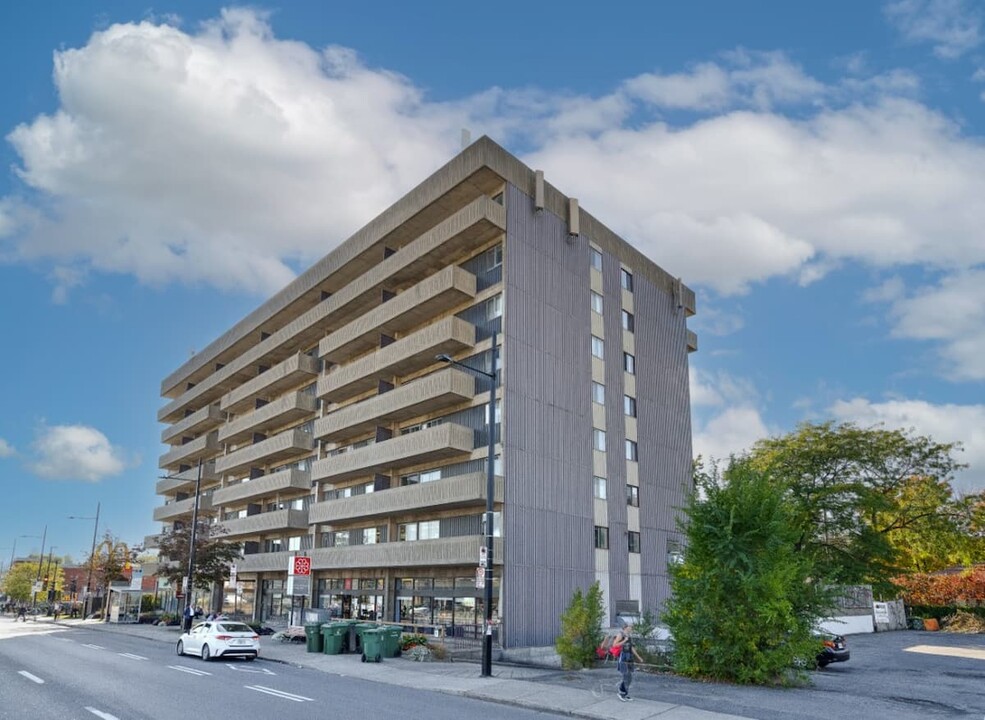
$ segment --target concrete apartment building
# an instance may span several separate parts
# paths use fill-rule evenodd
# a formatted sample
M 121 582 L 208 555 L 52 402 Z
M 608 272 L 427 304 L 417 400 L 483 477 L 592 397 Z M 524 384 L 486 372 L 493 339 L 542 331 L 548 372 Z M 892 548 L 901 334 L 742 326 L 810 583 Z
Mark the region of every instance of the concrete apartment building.
M 199 512 L 214 519 L 245 552 L 237 567 L 241 592 L 232 602 L 258 619 L 285 616 L 292 603 L 286 592 L 288 557 L 302 553 L 312 559 L 312 588 L 305 604 L 354 616 L 468 627 L 484 621 L 483 591 L 475 588 L 485 505 L 488 379 L 435 359 L 441 353 L 481 370 L 491 371 L 491 334 L 498 333 L 500 355 L 495 434 L 494 612 L 500 623 L 503 647 L 551 645 L 573 591 L 600 580 L 611 618 L 627 602 L 656 610 L 668 595 L 667 563 L 680 543 L 674 516 L 690 485 L 691 445 L 687 355 L 698 343 L 685 321 L 695 310 L 695 294 L 488 138 L 481 138 L 162 381 L 159 420 L 166 425 L 157 492 L 164 499 L 153 515 L 163 528 L 191 521 L 200 464 Z

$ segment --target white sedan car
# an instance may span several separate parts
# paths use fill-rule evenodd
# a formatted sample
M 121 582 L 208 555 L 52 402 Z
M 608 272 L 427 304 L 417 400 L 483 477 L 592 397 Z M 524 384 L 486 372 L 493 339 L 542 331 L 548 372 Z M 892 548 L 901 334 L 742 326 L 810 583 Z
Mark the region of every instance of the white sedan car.
M 259 635 L 249 626 L 240 622 L 220 620 L 200 623 L 181 636 L 176 645 L 177 655 L 191 654 L 198 655 L 204 660 L 221 657 L 244 657 L 251 661 L 258 656 L 260 648 Z

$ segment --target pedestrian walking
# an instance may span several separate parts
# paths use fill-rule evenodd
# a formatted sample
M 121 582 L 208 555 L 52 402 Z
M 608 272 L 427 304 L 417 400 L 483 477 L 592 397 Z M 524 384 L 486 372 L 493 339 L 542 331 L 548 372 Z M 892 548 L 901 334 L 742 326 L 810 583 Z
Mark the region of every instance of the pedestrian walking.
M 617 669 L 621 675 L 621 680 L 619 688 L 619 698 L 623 701 L 630 701 L 629 689 L 632 681 L 636 661 L 643 662 L 642 658 L 636 650 L 633 644 L 632 636 L 633 624 L 627 621 L 614 641 L 612 645 L 613 650 L 618 650 Z

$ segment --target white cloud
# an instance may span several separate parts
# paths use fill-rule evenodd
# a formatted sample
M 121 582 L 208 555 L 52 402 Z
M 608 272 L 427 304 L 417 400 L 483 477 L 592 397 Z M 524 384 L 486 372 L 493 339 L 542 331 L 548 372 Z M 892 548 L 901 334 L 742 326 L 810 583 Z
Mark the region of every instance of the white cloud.
M 709 460 L 723 460 L 734 454 L 739 454 L 749 449 L 756 441 L 769 436 L 769 431 L 757 408 L 758 394 L 753 384 L 746 379 L 733 376 L 725 372 L 705 372 L 691 367 L 689 371 L 690 394 L 693 411 L 693 430 L 692 434 L 693 454 Z
M 59 480 L 78 480 L 97 482 L 103 478 L 121 473 L 128 465 L 124 452 L 111 444 L 105 435 L 97 429 L 82 425 L 60 425 L 41 428 L 33 444 L 36 457 L 29 467 L 40 477 Z
M 936 342 L 944 365 L 941 373 L 950 380 L 985 380 L 985 268 L 976 268 L 962 272 L 945 275 L 937 285 L 921 287 L 906 296 L 900 280 L 892 279 L 867 294 L 867 298 L 891 303 L 891 315 L 895 323 L 892 332 L 895 337 Z
M 0 437 L 0 458 L 10 457 L 16 454 L 15 448 L 11 445 L 4 439 Z
M 931 437 L 934 441 L 943 443 L 960 442 L 963 447 L 963 452 L 955 454 L 956 459 L 970 466 L 956 475 L 954 486 L 957 491 L 976 491 L 985 489 L 985 405 L 933 404 L 918 400 L 897 400 L 875 403 L 863 398 L 855 398 L 834 403 L 829 412 L 838 420 L 855 422 L 863 427 L 882 423 L 889 429 L 914 430 L 917 434 Z
M 946 59 L 953 59 L 980 45 L 982 41 L 981 32 L 982 16 L 979 9 L 965 0 L 895 0 L 885 5 L 884 10 L 888 19 L 907 41 L 915 43 L 932 43 L 937 56 Z

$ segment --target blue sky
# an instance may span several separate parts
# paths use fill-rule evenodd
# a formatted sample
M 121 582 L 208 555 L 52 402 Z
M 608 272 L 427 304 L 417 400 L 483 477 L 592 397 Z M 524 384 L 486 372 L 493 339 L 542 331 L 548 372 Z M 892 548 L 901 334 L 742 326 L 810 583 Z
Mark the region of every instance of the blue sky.
M 0 305 L 7 338 L 1 354 L 0 479 L 9 499 L 0 510 L 0 559 L 38 549 L 44 527 L 56 554 L 85 555 L 93 522 L 66 520 L 102 508 L 100 525 L 134 545 L 159 528 L 151 521 L 161 426 L 156 421 L 160 379 L 455 154 L 463 127 L 497 140 L 699 293 L 699 352 L 690 357 L 695 451 L 718 458 L 806 420 L 836 419 L 905 428 L 964 445 L 959 490 L 985 489 L 985 112 L 985 12 L 979 3 L 948 0 L 818 3 L 701 1 L 686 3 L 516 3 L 289 3 L 282 6 L 173 2 L 156 6 L 67 1 L 0 6 Z

